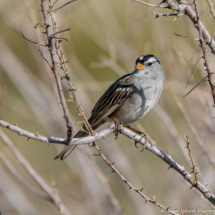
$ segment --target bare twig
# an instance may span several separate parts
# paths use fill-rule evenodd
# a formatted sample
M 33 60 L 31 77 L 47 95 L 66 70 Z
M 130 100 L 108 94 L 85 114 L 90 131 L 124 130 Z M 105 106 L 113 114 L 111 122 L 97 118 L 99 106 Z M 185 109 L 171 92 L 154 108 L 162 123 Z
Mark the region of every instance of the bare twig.
M 200 137 L 197 131 L 193 125 L 190 118 L 182 104 L 179 100 L 177 96 L 175 95 L 174 94 L 174 98 L 176 102 L 184 116 L 184 117 L 188 124 L 192 132 L 193 133 L 197 143 L 198 143 L 201 149 L 211 165 L 212 165 L 214 169 L 215 167 L 215 161 L 209 150 L 207 149 L 203 141 Z
M 48 42 L 48 46 L 52 63 L 52 70 L 54 74 L 56 82 L 59 95 L 60 99 L 60 102 L 64 113 L 64 117 L 66 122 L 67 130 L 67 141 L 65 142 L 69 143 L 71 141 L 72 137 L 72 129 L 73 125 L 70 119 L 67 105 L 65 100 L 61 83 L 61 80 L 59 75 L 56 60 L 55 62 L 53 47 L 52 43 L 52 39 L 49 29 L 50 26 L 49 26 L 47 17 L 46 12 L 47 12 L 45 6 L 45 0 L 41 0 L 41 8 L 43 16 L 44 21 L 46 28 L 45 27 L 46 32 L 45 32 Z
M 35 42 L 30 40 L 25 37 L 23 33 L 21 33 L 24 39 L 34 44 L 39 45 L 46 46 L 48 45 L 43 45 L 40 43 Z
M 196 0 L 194 0 L 195 9 L 196 13 L 197 21 L 199 33 L 199 39 L 203 54 L 204 64 L 205 70 L 207 71 L 208 75 L 208 81 L 211 88 L 211 91 L 214 103 L 214 108 L 215 106 L 215 86 L 212 80 L 212 74 L 213 74 L 210 70 L 207 58 L 207 53 L 204 40 L 203 37 L 204 37 L 203 34 L 203 30 L 200 22 L 198 9 L 197 5 Z
M 36 133 L 32 133 L 22 129 L 15 125 L 10 124 L 2 120 L 0 120 L 0 126 L 4 127 L 14 132 L 15 132 L 19 135 L 27 137 L 29 141 L 29 139 L 34 139 L 42 142 L 49 143 L 53 143 L 67 145 L 67 142 L 65 138 L 50 137 L 46 137 L 38 134 Z M 114 124 L 112 124 L 102 131 L 94 134 L 94 136 L 90 136 L 82 138 L 74 138 L 70 143 L 70 144 L 77 145 L 88 144 L 95 141 L 102 139 L 114 132 L 115 127 Z
M 25 169 L 28 173 L 41 188 L 52 200 L 55 205 L 60 209 L 58 203 L 58 199 L 54 192 L 53 191 L 46 183 L 36 172 L 31 166 L 28 162 L 21 154 L 18 150 L 1 129 L 0 131 L 0 137 L 4 142 L 11 150 L 20 163 Z M 63 204 L 61 209 L 62 209 L 65 215 L 71 215 L 71 214 Z
M 46 193 L 45 193 L 39 190 L 33 186 L 25 179 L 19 174 L 10 162 L 2 152 L 0 150 L 0 158 L 4 163 L 13 175 L 25 186 L 34 193 L 46 200 L 52 203 L 53 203 L 52 197 L 51 199 Z
M 131 0 L 133 1 L 141 3 L 147 6 L 154 7 L 164 8 L 168 8 L 168 6 L 163 6 L 159 5 L 159 6 L 151 4 L 148 3 L 141 0 Z
M 60 198 L 59 193 L 58 191 L 56 181 L 55 183 L 54 177 L 51 171 L 48 171 L 50 179 L 52 183 L 53 189 L 53 193 L 54 191 L 57 200 L 58 208 L 59 208 L 62 215 L 64 215 L 64 210 L 62 202 Z
M 38 50 L 42 57 L 49 66 L 51 69 L 52 67 L 46 58 L 45 58 L 40 49 L 38 49 Z
M 56 9 L 52 10 L 49 10 L 47 11 L 48 13 L 56 11 L 71 3 L 77 0 L 72 0 L 66 3 L 60 7 Z M 51 5 L 53 8 L 54 4 L 56 3 L 53 3 L 53 5 Z
M 199 41 L 199 38 L 195 38 L 184 35 L 179 35 L 181 34 L 174 33 L 176 36 L 188 38 L 196 41 Z
M 167 208 L 158 203 L 154 200 L 153 200 L 148 197 L 142 192 L 143 188 L 139 190 L 139 189 L 136 188 L 129 182 L 128 181 L 122 174 L 122 173 L 118 171 L 114 165 L 114 163 L 111 163 L 104 155 L 98 147 L 99 146 L 94 145 L 94 146 L 99 153 L 100 155 L 103 159 L 112 169 L 112 173 L 116 173 L 121 179 L 129 188 L 129 190 L 133 190 L 137 193 L 143 198 L 145 199 L 145 203 L 149 202 L 166 211 L 171 214 L 178 214 L 176 213 L 168 207 Z
M 192 55 L 190 61 L 191 62 L 195 54 L 198 44 L 198 42 L 196 42 L 195 45 L 195 47 Z
M 73 99 L 76 105 L 77 109 L 79 112 L 82 118 L 84 124 L 88 131 L 89 129 L 90 133 L 90 134 L 94 134 L 94 132 L 91 127 L 84 112 L 82 107 L 81 107 L 80 103 L 77 98 L 76 93 L 75 93 L 77 89 L 76 88 L 71 82 L 70 77 L 68 71 L 68 70 L 66 67 L 66 62 L 63 53 L 61 45 L 57 39 L 55 42 L 55 46 L 56 50 L 60 63 L 61 67 L 60 68 L 64 71 L 65 77 L 65 78 L 68 82 L 68 84 L 70 88 L 68 91 L 71 91 Z M 54 33 L 57 37 L 57 25 L 55 19 L 54 14 L 51 10 L 50 14 L 52 19 L 52 24 Z M 51 2 L 50 0 L 49 2 L 49 8 L 51 8 L 52 7 Z M 73 1 L 69 2 L 70 3 Z
M 186 148 L 188 149 L 189 155 L 192 165 L 191 170 L 192 168 L 192 172 L 190 173 L 194 173 L 194 177 L 195 175 L 194 179 L 195 185 L 192 186 L 191 188 L 192 188 L 197 185 L 199 177 L 199 170 L 197 169 L 195 164 L 194 163 L 193 157 L 191 153 L 190 143 L 189 141 L 189 137 L 184 135 L 184 137 L 187 143 L 187 147 Z
M 208 4 L 210 9 L 210 11 L 215 21 L 215 13 L 213 9 L 213 5 L 211 4 L 210 0 L 205 1 L 209 3 Z
M 143 145 L 144 145 L 146 149 L 147 149 L 159 157 L 171 167 L 174 169 L 183 176 L 186 181 L 187 181 L 192 185 L 194 185 L 195 184 L 192 176 L 181 166 L 174 161 L 171 157 L 167 155 L 161 150 L 152 144 L 151 141 L 147 140 L 147 141 L 140 136 L 128 129 L 122 126 L 121 127 L 121 133 L 128 137 L 136 142 L 138 142 Z M 207 199 L 213 204 L 215 204 L 215 196 L 202 184 L 198 181 L 198 186 L 197 184 L 196 189 L 200 191 L 204 196 Z M 111 134 L 115 130 L 115 126 L 113 123 L 112 125 L 108 127 L 111 128 L 111 132 L 109 129 L 103 130 L 106 131 L 109 135 L 109 131 Z M 96 138 L 94 139 L 90 139 L 90 141 L 83 141 L 82 144 L 91 143 L 89 142 L 94 142 Z M 82 137 L 80 141 L 89 138 L 95 138 L 91 136 L 83 138 Z M 101 132 L 97 134 L 104 134 Z M 0 122 L 1 123 L 2 123 L 2 119 Z M 74 141 L 74 145 L 76 144 Z M 12 128 L 10 127 L 9 127 L 10 129 Z
M 203 57 L 202 55 L 200 58 L 199 56 L 199 58 L 195 64 L 190 74 L 187 84 L 185 88 L 188 86 L 192 76 L 196 67 L 198 63 Z
M 204 81 L 205 81 L 205 79 L 209 76 L 204 77 L 198 84 L 196 84 L 186 95 L 182 96 L 185 97 L 191 93 L 194 89 Z
M 152 12 L 153 15 L 155 15 L 155 18 L 159 18 L 161 16 L 166 16 L 164 17 L 171 16 L 175 16 L 176 18 L 172 21 L 176 21 L 174 20 L 181 16 L 186 15 L 185 13 L 158 13 Z

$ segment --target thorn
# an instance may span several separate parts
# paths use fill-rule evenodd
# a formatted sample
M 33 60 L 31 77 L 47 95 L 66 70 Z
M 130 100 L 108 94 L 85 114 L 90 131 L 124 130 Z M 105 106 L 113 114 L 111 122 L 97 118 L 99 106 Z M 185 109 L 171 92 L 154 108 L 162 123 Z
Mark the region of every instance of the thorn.
M 114 162 L 109 164 L 111 165 L 109 166 L 112 166 L 116 163 Z
M 17 123 L 15 121 L 14 126 L 17 126 Z
M 141 188 L 140 191 L 141 193 L 144 188 Z
M 190 188 L 190 191 L 194 186 L 196 185 L 192 185 Z
M 117 172 L 113 169 L 111 173 Z
M 39 130 L 37 130 L 36 134 L 34 134 L 37 138 L 39 135 Z
M 29 136 L 27 139 L 27 142 L 30 138 Z
M 129 187 L 129 190 L 135 190 L 131 187 Z

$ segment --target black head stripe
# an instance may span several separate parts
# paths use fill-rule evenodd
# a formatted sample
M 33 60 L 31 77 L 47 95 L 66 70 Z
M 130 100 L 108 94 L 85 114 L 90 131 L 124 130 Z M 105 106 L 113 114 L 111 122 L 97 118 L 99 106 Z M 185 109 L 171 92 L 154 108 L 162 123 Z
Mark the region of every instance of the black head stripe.
M 160 63 L 157 58 L 153 55 L 147 54 L 148 55 L 143 55 L 139 57 L 136 61 L 136 64 L 139 63 L 143 64 L 149 60 L 151 58 L 155 58 L 157 61 L 158 62 Z

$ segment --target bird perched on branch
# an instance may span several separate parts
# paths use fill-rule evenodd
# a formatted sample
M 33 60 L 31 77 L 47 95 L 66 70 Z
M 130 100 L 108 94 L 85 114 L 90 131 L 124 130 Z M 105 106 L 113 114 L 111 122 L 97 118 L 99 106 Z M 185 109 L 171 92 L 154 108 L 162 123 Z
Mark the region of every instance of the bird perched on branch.
M 157 102 L 160 97 L 162 93 L 165 76 L 164 71 L 159 61 L 155 56 L 151 55 L 141 55 L 136 61 L 135 66 L 135 70 L 131 73 L 123 76 L 113 83 L 100 98 L 93 109 L 91 117 L 88 120 L 93 130 L 95 130 L 106 122 L 110 122 L 114 120 L 113 119 L 126 126 L 130 125 L 144 116 L 152 109 Z M 62 160 L 66 158 L 76 147 L 78 145 L 70 145 L 65 147 L 55 158 L 56 159 L 60 158 Z M 73 138 L 78 138 L 88 136 L 88 133 L 84 131 L 79 131 Z M 83 130 L 86 130 L 85 126 Z

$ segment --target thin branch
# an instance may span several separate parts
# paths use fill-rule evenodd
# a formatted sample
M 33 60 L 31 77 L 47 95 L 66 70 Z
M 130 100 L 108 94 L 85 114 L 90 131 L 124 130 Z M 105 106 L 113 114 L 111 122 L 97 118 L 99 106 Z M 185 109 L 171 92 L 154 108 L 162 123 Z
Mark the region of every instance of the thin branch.
M 186 148 L 188 149 L 189 155 L 192 165 L 192 168 L 191 166 L 192 172 L 190 173 L 194 173 L 195 177 L 194 178 L 195 185 L 190 188 L 192 188 L 197 185 L 199 177 L 199 173 L 198 169 L 197 169 L 193 159 L 193 157 L 191 153 L 190 143 L 189 141 L 189 137 L 184 135 L 184 137 L 187 143 L 187 147 Z
M 66 139 L 64 138 L 51 137 L 47 137 L 40 135 L 37 133 L 32 133 L 22 129 L 15 125 L 10 124 L 2 120 L 0 120 L 0 126 L 4 127 L 12 131 L 17 133 L 19 135 L 24 136 L 28 138 L 27 140 L 32 139 L 40 141 L 49 144 L 47 143 L 51 143 L 67 145 Z M 94 134 L 94 136 L 90 136 L 82 138 L 74 138 L 70 143 L 70 144 L 77 145 L 88 144 L 98 140 L 103 139 L 107 136 L 111 134 L 115 129 L 115 128 L 114 124 L 112 124 L 102 131 Z
M 187 122 L 187 123 L 195 138 L 197 143 L 198 143 L 203 153 L 206 157 L 211 165 L 212 165 L 214 169 L 215 167 L 215 161 L 213 157 L 210 152 L 210 150 L 208 150 L 204 143 L 204 141 L 200 138 L 199 134 L 193 125 L 190 118 L 182 104 L 179 100 L 177 96 L 175 95 L 174 94 L 174 98 L 178 106 L 183 114 L 185 119 Z
M 190 183 L 192 185 L 196 184 L 195 183 L 192 176 L 189 174 L 187 170 L 186 170 L 169 156 L 166 154 L 161 150 L 152 144 L 150 140 L 146 140 L 141 136 L 122 126 L 121 127 L 121 133 L 133 140 L 141 144 L 148 150 L 159 157 L 165 162 L 172 168 L 176 170 L 178 173 L 182 175 L 184 179 Z M 195 188 L 203 194 L 205 198 L 209 200 L 212 204 L 215 204 L 215 196 L 202 184 L 198 181 L 198 183 L 196 187 Z M 96 138 L 94 140 L 94 136 L 87 136 L 89 137 L 80 138 L 80 143 L 79 140 L 72 145 L 83 144 L 90 143 L 96 141 Z M 97 139 L 102 139 L 101 134 L 108 134 L 113 133 L 115 129 L 115 125 L 111 124 L 109 127 L 102 131 L 98 133 L 97 133 L 95 137 L 98 137 L 99 134 L 100 138 Z M 89 142 L 85 141 L 89 138 L 93 138 L 88 141 Z M 0 120 L 0 124 L 2 124 L 3 120 Z M 11 130 L 12 126 L 9 126 L 10 131 Z M 81 143 L 81 139 L 82 140 L 84 141 Z M 75 138 L 72 142 L 76 140 Z M 1 131 L 0 129 L 0 133 L 1 135 Z M 106 135 L 102 136 L 103 137 Z
M 24 39 L 34 44 L 43 46 L 47 46 L 48 45 L 43 45 L 39 43 L 37 43 L 26 38 L 23 33 L 21 33 Z
M 166 13 L 158 13 L 152 12 L 153 15 L 155 15 L 155 18 L 159 18 L 161 16 L 166 16 L 164 17 L 171 16 L 176 16 L 176 18 L 172 21 L 176 21 L 174 20 L 181 16 L 186 15 L 185 13 L 168 13 L 170 14 Z
M 213 5 L 211 4 L 210 0 L 205 1 L 209 3 L 208 4 L 210 9 L 210 11 L 215 21 L 215 13 L 213 9 Z
M 69 143 L 71 141 L 72 137 L 72 131 L 73 125 L 71 120 L 70 119 L 68 109 L 63 92 L 61 81 L 58 71 L 57 64 L 55 60 L 53 48 L 52 41 L 53 40 L 49 39 L 51 34 L 50 33 L 49 28 L 48 21 L 46 13 L 47 12 L 45 8 L 45 0 L 41 0 L 41 8 L 43 15 L 44 22 L 46 26 L 46 31 L 45 33 L 48 40 L 48 46 L 52 63 L 52 70 L 54 74 L 57 86 L 59 96 L 61 105 L 63 110 L 64 116 L 66 122 L 67 130 L 67 141 L 65 142 Z
M 41 188 L 53 201 L 53 202 L 58 208 L 58 199 L 54 192 L 53 191 L 46 183 L 37 173 L 31 166 L 28 162 L 21 154 L 18 150 L 1 129 L 0 132 L 0 137 L 3 141 L 11 150 L 19 162 L 25 169 L 28 173 Z M 71 215 L 71 214 L 63 204 L 62 208 L 64 212 L 65 215 Z
M 207 71 L 208 75 L 208 81 L 211 88 L 211 93 L 213 98 L 214 104 L 214 108 L 215 106 L 215 86 L 213 82 L 211 77 L 213 73 L 210 70 L 207 58 L 207 53 L 203 37 L 204 37 L 203 33 L 203 29 L 200 22 L 199 14 L 197 5 L 196 0 L 194 0 L 195 9 L 196 13 L 198 28 L 199 32 L 199 36 L 200 44 L 202 49 L 204 62 L 204 66 L 206 71 Z
M 193 90 L 205 80 L 208 76 L 205 77 L 197 84 L 185 95 L 182 97 L 185 97 L 190 94 Z
M 198 44 L 198 42 L 196 42 L 195 45 L 195 47 L 192 55 L 190 61 L 191 62 L 195 54 Z
M 139 135 L 137 135 L 124 127 L 121 131 L 123 134 L 136 142 L 138 142 L 142 144 L 145 148 L 151 152 L 156 155 L 169 165 L 169 168 L 172 168 L 178 172 L 185 180 L 191 184 L 191 186 L 195 185 L 195 181 L 194 181 L 192 176 L 184 167 L 180 165 L 169 156 L 166 154 L 161 150 L 152 144 L 150 140 L 146 140 Z M 198 181 L 197 185 L 194 187 L 203 194 L 205 198 L 209 201 L 214 205 L 215 203 L 215 195 L 210 192 L 207 187 Z
M 202 35 L 205 41 L 207 41 L 206 43 L 210 48 L 213 54 L 215 54 L 215 42 L 212 38 L 207 29 L 199 19 L 199 24 L 197 22 L 197 18 L 196 14 L 192 8 L 187 4 L 186 0 L 177 0 L 178 4 L 175 4 L 174 1 L 170 0 L 166 0 L 166 1 L 170 8 L 173 8 L 178 11 L 185 11 L 187 15 L 191 20 L 194 24 L 198 31 L 199 27 L 202 29 Z M 198 25 L 196 25 L 197 23 Z
M 55 42 L 55 44 L 56 52 L 58 56 L 60 62 L 61 68 L 63 71 L 65 75 L 65 78 L 67 81 L 70 89 L 67 91 L 71 91 L 73 99 L 76 105 L 77 109 L 79 112 L 82 118 L 84 124 L 86 128 L 86 129 L 90 131 L 89 133 L 92 134 L 94 134 L 94 132 L 91 127 L 91 126 L 88 121 L 87 117 L 86 117 L 83 109 L 80 103 L 77 98 L 76 94 L 76 90 L 77 90 L 75 86 L 71 83 L 71 80 L 69 75 L 68 70 L 66 67 L 66 62 L 63 53 L 61 45 L 57 39 Z M 56 35 L 57 35 L 57 25 L 55 20 L 54 13 L 52 12 L 49 14 L 51 15 L 53 30 Z M 49 8 L 51 8 L 51 3 L 49 0 Z
M 194 71 L 194 70 L 196 67 L 198 63 L 203 57 L 202 55 L 200 58 L 199 56 L 199 58 L 195 64 L 190 74 L 187 84 L 185 88 L 187 88 L 187 86 L 188 86 Z
M 51 41 L 51 39 L 64 40 L 68 42 L 69 44 L 69 40 L 66 38 L 61 37 L 51 36 L 50 39 Z
M 164 210 L 165 211 L 169 212 L 168 213 L 176 215 L 178 213 L 172 212 L 174 211 L 169 208 L 169 207 L 167 208 L 158 203 L 154 200 L 153 200 L 148 197 L 142 192 L 143 188 L 139 190 L 139 189 L 136 188 L 129 182 L 128 181 L 122 174 L 122 173 L 118 171 L 114 165 L 114 163 L 111 163 L 104 155 L 101 151 L 98 146 L 94 145 L 94 146 L 100 155 L 103 159 L 112 169 L 112 173 L 116 173 L 121 179 L 129 188 L 129 190 L 133 190 L 141 196 L 141 197 L 145 199 L 145 203 L 149 202 Z
M 64 207 L 60 198 L 59 193 L 57 187 L 57 185 L 54 179 L 54 177 L 51 171 L 48 171 L 49 175 L 53 188 L 53 192 L 54 192 L 57 199 L 58 208 L 59 208 L 62 215 L 64 215 L 64 210 L 63 206 Z
M 154 7 L 164 8 L 168 8 L 168 6 L 163 6 L 159 5 L 159 6 L 151 4 L 148 3 L 141 0 L 131 0 L 137 2 L 138 2 L 147 6 Z
M 50 13 L 58 10 L 71 3 L 77 0 L 73 0 L 71 1 L 70 1 L 66 3 L 60 7 L 56 9 L 52 10 L 49 10 L 46 12 Z M 55 4 L 51 5 L 54 6 L 54 5 Z
M 176 34 L 178 33 L 172 33 L 176 35 L 176 36 L 183 37 L 195 40 L 195 41 L 199 41 L 199 38 L 195 38 L 184 35 Z
M 52 70 L 52 67 L 46 58 L 45 58 L 40 49 L 38 49 L 38 50 L 42 57 L 49 66 Z
M 65 29 L 57 32 L 51 35 L 53 35 L 53 36 L 57 34 L 65 32 L 71 30 L 71 28 L 67 28 L 69 29 Z
M 155 9 L 160 7 L 160 5 L 162 2 L 160 3 L 157 5 L 156 5 L 144 16 L 133 21 L 141 21 L 139 20 L 146 18 L 151 12 L 152 14 L 153 9 L 154 11 Z
M 51 199 L 46 193 L 45 193 L 39 190 L 33 186 L 25 179 L 19 174 L 10 162 L 2 152 L 0 150 L 0 158 L 2 161 L 7 167 L 14 176 L 25 186 L 34 193 L 41 197 L 42 198 L 52 203 L 53 203 L 52 197 Z

